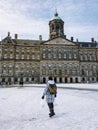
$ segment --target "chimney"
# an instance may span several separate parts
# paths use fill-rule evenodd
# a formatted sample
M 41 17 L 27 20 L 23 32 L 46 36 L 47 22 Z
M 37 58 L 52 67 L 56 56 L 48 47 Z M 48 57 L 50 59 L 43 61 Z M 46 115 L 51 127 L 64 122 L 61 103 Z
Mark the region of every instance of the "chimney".
M 39 35 L 39 40 L 42 41 L 42 35 Z
M 10 32 L 8 32 L 8 37 L 10 37 Z
M 64 35 L 64 36 L 66 40 L 66 35 Z
M 94 38 L 91 38 L 91 42 L 94 43 Z
M 15 34 L 15 39 L 18 39 L 18 34 Z
M 71 41 L 73 42 L 73 37 L 71 37 Z
M 79 41 L 77 37 L 76 41 L 78 44 Z

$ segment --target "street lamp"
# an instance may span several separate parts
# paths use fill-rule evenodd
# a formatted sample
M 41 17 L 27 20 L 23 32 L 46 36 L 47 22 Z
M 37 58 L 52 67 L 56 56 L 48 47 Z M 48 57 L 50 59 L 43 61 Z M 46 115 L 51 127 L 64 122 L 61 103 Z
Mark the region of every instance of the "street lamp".
M 9 71 L 10 69 L 8 64 L 6 67 L 7 79 L 6 85 L 10 85 L 10 81 L 11 83 L 10 78 Z
M 21 84 L 23 88 L 23 74 L 21 72 L 21 74 L 20 77 L 21 75 L 20 80 L 20 86 Z
M 89 82 L 88 75 L 88 69 L 87 72 L 87 84 Z

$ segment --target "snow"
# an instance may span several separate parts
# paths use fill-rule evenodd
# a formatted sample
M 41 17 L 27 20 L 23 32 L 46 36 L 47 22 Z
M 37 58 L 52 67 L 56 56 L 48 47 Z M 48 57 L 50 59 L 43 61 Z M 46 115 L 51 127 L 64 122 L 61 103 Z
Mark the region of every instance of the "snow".
M 67 84 L 59 83 L 61 84 L 57 84 L 58 88 L 62 88 L 71 89 L 80 89 L 85 90 L 83 89 L 88 90 L 88 89 L 93 90 L 98 90 L 98 83 L 87 83 L 89 84 L 83 83 L 79 83 L 81 84 L 73 83 L 75 84 L 71 83 L 73 84 L 69 83 L 71 84 L 65 83 Z M 45 84 L 25 84 L 22 86 L 27 87 L 44 87 L 47 85 Z M 20 86 L 17 84 L 15 85 L 11 85 L 15 87 Z
M 48 115 L 49 112 L 48 107 L 45 101 L 41 99 L 41 98 L 44 88 L 40 87 L 36 83 L 35 87 L 27 86 L 29 87 L 16 87 L 4 88 L 0 88 L 0 130 L 98 130 L 98 93 L 97 88 L 98 90 L 98 84 L 76 84 L 78 85 L 72 84 L 59 84 L 56 86 L 63 87 L 68 87 L 74 88 L 72 89 L 64 89 L 58 88 L 58 92 L 57 97 L 55 100 L 54 106 L 56 115 L 52 118 L 51 119 Z M 74 89 L 76 87 L 77 88 L 82 88 L 85 90 Z M 88 92 L 87 88 L 91 89 Z M 92 91 L 94 89 L 97 91 Z M 43 87 L 46 85 L 42 85 Z

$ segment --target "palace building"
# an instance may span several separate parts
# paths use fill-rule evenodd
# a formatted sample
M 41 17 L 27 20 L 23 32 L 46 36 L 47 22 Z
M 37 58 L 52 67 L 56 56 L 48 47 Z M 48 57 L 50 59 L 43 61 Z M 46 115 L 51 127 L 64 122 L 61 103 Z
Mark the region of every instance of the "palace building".
M 89 83 L 98 82 L 98 45 L 94 38 L 91 38 L 91 42 L 84 42 L 74 41 L 74 38 L 68 39 L 64 33 L 64 21 L 59 17 L 57 11 L 49 22 L 49 38 L 47 41 L 43 41 L 41 35 L 39 36 L 39 40 L 33 40 L 19 39 L 17 34 L 16 33 L 14 38 L 11 37 L 9 31 L 7 36 L 8 37 L 6 37 L 0 41 L 0 83 L 3 84 L 16 84 L 22 81 L 26 84 L 27 83 L 45 83 L 48 79 L 49 76 L 53 76 L 54 79 L 56 83 Z

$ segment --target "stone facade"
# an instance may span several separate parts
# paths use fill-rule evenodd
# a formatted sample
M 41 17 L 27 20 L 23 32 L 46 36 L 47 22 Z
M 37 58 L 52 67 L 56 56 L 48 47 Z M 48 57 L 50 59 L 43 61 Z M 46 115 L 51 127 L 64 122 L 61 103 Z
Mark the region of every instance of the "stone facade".
M 15 33 L 15 38 L 12 38 L 8 32 L 8 36 L 1 40 L 0 45 L 0 83 L 5 84 L 9 84 L 18 83 L 22 80 L 25 83 L 45 83 L 48 79 L 49 76 L 53 76 L 54 80 L 58 83 L 82 83 L 80 82 L 86 83 L 90 82 L 90 83 L 94 82 L 98 82 L 98 46 L 96 42 L 92 38 L 91 42 L 83 42 L 73 41 L 73 37 L 71 37 L 71 40 L 67 39 L 65 35 L 64 34 L 64 23 L 57 13 L 56 13 L 51 21 L 49 21 L 49 27 L 50 31 L 49 40 L 45 41 L 43 41 L 41 36 L 40 35 L 39 40 L 32 40 L 18 39 L 18 35 L 16 34 Z

